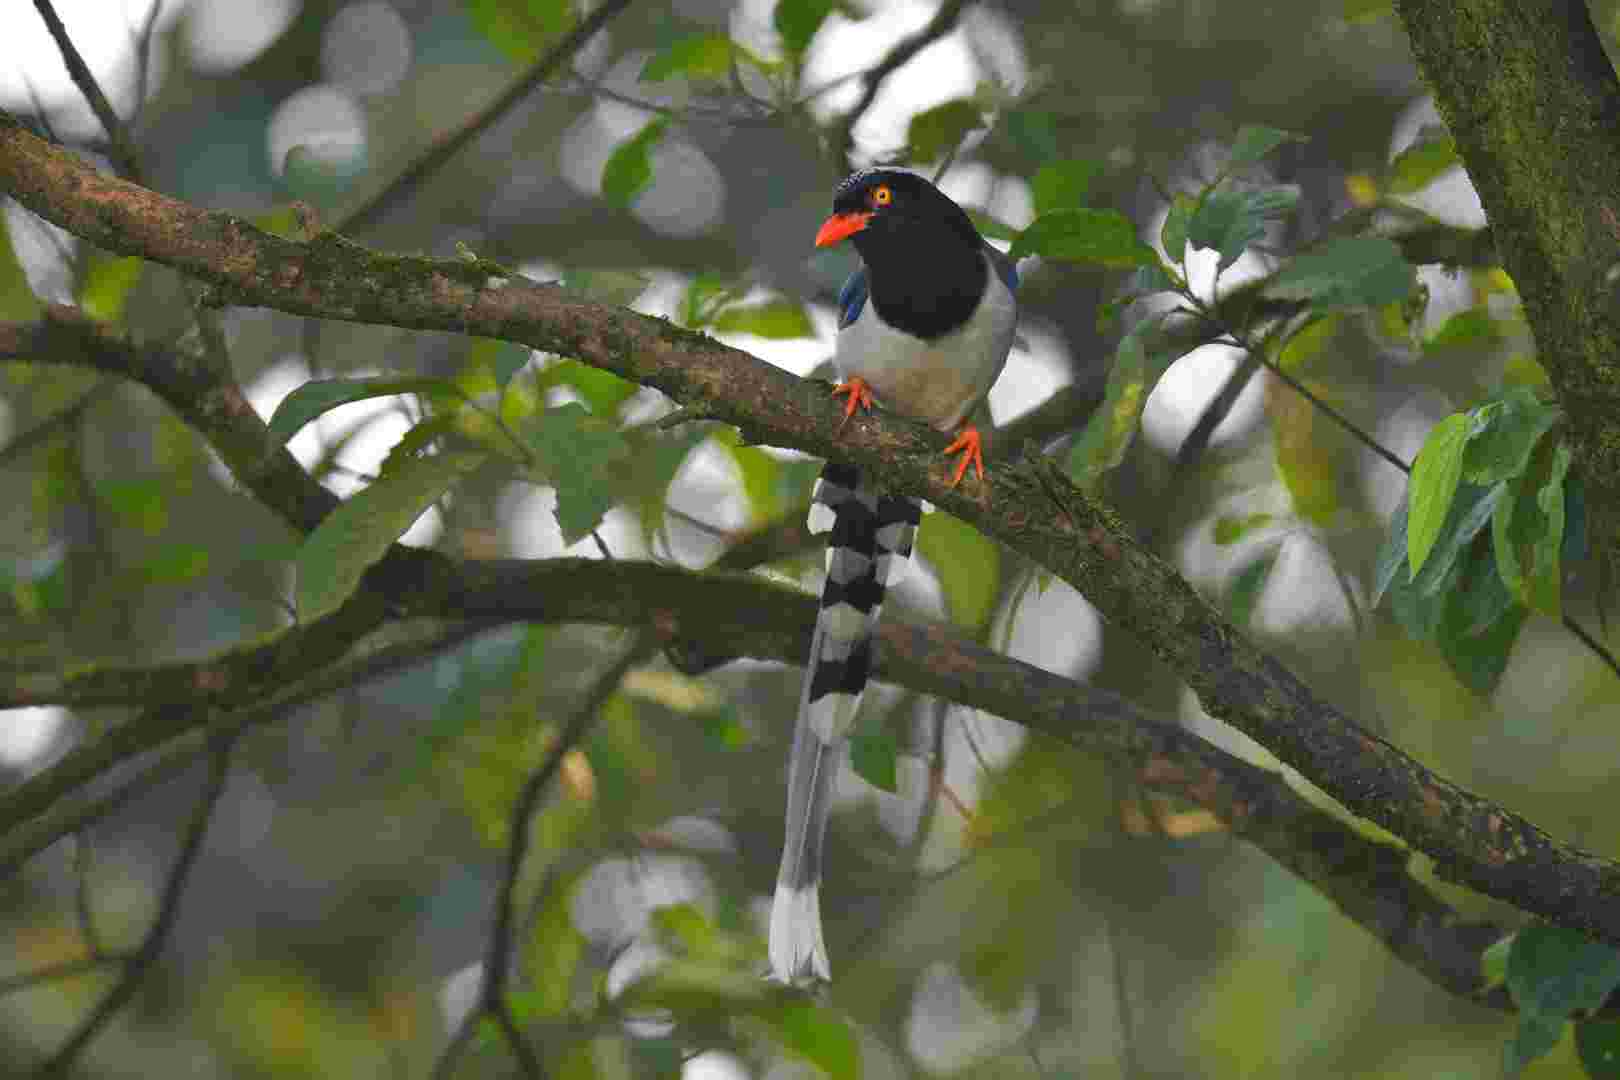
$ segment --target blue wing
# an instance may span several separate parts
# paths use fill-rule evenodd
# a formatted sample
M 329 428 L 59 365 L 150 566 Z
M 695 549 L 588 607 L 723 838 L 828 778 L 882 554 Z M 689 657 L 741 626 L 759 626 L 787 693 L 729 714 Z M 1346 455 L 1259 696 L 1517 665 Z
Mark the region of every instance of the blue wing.
M 1010 292 L 1016 294 L 1020 283 L 1016 262 L 986 243 L 984 248 L 989 261 L 1004 284 Z
M 865 270 L 863 266 L 850 275 L 841 289 L 838 298 L 838 304 L 840 309 L 839 330 L 844 329 L 853 324 L 861 315 L 869 294 Z

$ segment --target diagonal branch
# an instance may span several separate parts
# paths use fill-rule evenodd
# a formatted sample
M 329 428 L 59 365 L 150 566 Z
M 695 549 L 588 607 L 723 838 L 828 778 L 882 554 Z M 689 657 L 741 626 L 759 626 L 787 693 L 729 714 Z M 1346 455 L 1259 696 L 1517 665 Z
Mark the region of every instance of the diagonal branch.
M 924 27 L 895 44 L 885 56 L 872 68 L 855 76 L 863 82 L 863 91 L 856 103 L 833 127 L 829 135 L 830 146 L 836 160 L 842 163 L 846 171 L 853 170 L 853 129 L 870 108 L 887 79 L 922 51 L 954 30 L 967 4 L 966 0 L 944 0 L 939 9 Z
M 1004 716 L 1108 761 L 1135 782 L 1202 807 L 1313 886 L 1408 964 L 1447 991 L 1472 998 L 1485 993 L 1480 954 L 1507 932 L 1501 925 L 1466 922 L 1411 871 L 1409 850 L 1376 840 L 1299 796 L 1281 775 L 1238 760 L 1175 723 L 1158 721 L 1115 693 L 1078 683 L 984 648 L 944 626 L 890 618 L 880 624 L 880 678 Z M 566 559 L 507 566 L 507 573 L 464 596 L 464 606 L 482 613 L 468 628 L 488 629 L 511 621 L 610 624 L 681 635 L 702 646 L 707 654 L 800 663 L 807 652 L 816 616 L 817 600 L 761 580 L 711 575 L 648 564 Z M 420 645 L 398 649 L 390 640 L 410 624 L 395 624 L 363 642 L 349 671 L 340 666 L 291 686 L 282 697 L 208 720 L 222 735 L 281 718 L 348 679 L 359 681 L 422 662 Z M 0 871 L 79 825 L 78 807 L 70 804 L 66 822 L 57 820 L 55 807 L 36 824 L 12 824 L 0 853 Z M 187 732 L 179 745 L 171 732 L 147 731 L 134 750 L 163 753 L 152 774 L 163 775 L 202 750 L 201 731 Z M 52 788 L 66 769 L 80 787 L 87 770 L 74 762 L 97 754 L 93 743 L 39 775 Z M 466 632 L 429 628 L 424 639 L 414 630 L 408 641 L 448 646 L 466 640 Z M 0 801 L 0 820 L 19 822 L 9 797 Z M 1483 998 L 1498 1009 L 1513 1007 L 1505 993 Z M 127 758 L 98 761 L 96 776 Z
M 528 282 L 484 261 L 442 260 L 375 253 L 329 234 L 303 244 L 265 234 L 233 216 L 208 212 L 102 175 L 0 114 L 0 186 L 37 214 L 108 248 L 162 262 L 214 284 L 217 302 L 273 307 L 290 313 L 496 337 L 571 356 L 658 389 L 740 429 L 752 440 L 850 461 L 891 489 L 925 497 L 1072 583 L 1111 622 L 1133 633 L 1197 692 L 1206 710 L 1250 735 L 1345 805 L 1434 857 L 1452 878 L 1543 917 L 1620 943 L 1620 866 L 1556 840 L 1514 812 L 1444 779 L 1396 747 L 1359 727 L 1231 626 L 1186 580 L 1139 543 L 1109 510 L 1083 494 L 1054 465 L 1038 460 L 994 468 L 990 484 L 949 487 L 940 433 L 881 413 L 839 426 L 838 408 L 822 385 L 799 380 L 746 354 L 660 320 L 583 300 L 557 287 Z M 411 604 L 460 603 L 453 580 L 393 592 Z M 372 572 L 382 577 L 430 567 L 395 550 Z M 149 366 L 142 371 L 150 386 L 175 375 Z
M 65 1074 L 88 1045 L 130 1000 L 165 945 L 178 917 L 179 903 L 225 785 L 229 770 L 231 741 L 221 741 L 215 747 L 205 790 L 188 825 L 181 849 L 162 892 L 157 915 L 138 948 L 123 963 L 118 980 L 67 1040 L 37 1071 L 40 1076 L 56 1076 Z
M 74 45 L 50 0 L 34 0 L 35 6 L 63 57 L 63 61 L 74 83 L 91 108 L 107 134 L 113 159 L 120 173 L 136 183 L 144 182 L 137 152 L 122 122 L 91 71 Z
M 630 5 L 631 0 L 605 0 L 496 98 L 438 139 L 386 185 L 344 216 L 336 227 L 343 231 L 362 231 L 372 226 L 412 193 L 422 180 L 443 166 L 461 150 L 553 75 L 588 43 L 591 38 Z

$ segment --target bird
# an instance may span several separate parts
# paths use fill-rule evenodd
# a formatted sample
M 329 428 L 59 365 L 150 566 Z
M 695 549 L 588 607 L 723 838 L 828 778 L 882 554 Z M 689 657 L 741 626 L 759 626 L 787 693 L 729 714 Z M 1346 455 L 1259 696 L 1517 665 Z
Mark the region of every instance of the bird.
M 844 421 L 875 402 L 956 436 L 945 453 L 959 454 L 951 484 L 959 484 L 970 466 L 983 484 L 982 437 L 973 421 L 1005 364 L 1017 324 L 1017 265 L 983 240 L 969 215 L 925 177 L 898 168 L 857 171 L 837 186 L 828 216 L 814 237 L 817 248 L 852 243 L 862 263 L 841 289 L 834 362 L 841 376 L 833 395 L 848 395 Z M 769 978 L 796 986 L 832 978 L 820 920 L 821 855 L 833 790 L 873 662 L 873 635 L 887 587 L 897 582 L 906 568 L 923 507 L 918 499 L 878 492 L 850 465 L 828 461 L 814 489 L 808 523 L 811 533 L 827 532 L 826 575 L 800 700 L 789 766 L 785 836 L 768 933 Z

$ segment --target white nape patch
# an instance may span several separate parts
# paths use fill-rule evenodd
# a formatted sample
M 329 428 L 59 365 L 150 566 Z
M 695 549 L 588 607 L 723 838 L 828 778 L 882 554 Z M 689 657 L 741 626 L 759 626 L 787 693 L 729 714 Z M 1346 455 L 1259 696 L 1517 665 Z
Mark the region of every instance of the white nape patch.
M 807 516 L 807 528 L 812 535 L 819 535 L 830 531 L 836 522 L 836 512 L 830 507 L 824 503 L 818 501 L 813 503 Z
M 872 568 L 872 560 L 866 556 L 846 548 L 829 547 L 826 556 L 826 574 L 829 580 L 840 585 L 846 585 L 868 574 Z
M 848 640 L 854 639 L 867 633 L 869 620 L 868 615 L 846 602 L 841 602 L 822 609 L 818 617 L 818 626 L 827 635 Z
M 911 561 L 909 553 L 905 554 L 892 554 L 879 556 L 876 561 L 877 566 L 876 577 L 886 587 L 898 584 L 906 577 Z
M 896 554 L 909 554 L 915 527 L 908 523 L 894 523 L 883 527 L 878 530 L 875 538 L 878 546 L 888 552 Z
M 834 746 L 851 734 L 860 702 L 859 696 L 836 691 L 824 695 L 806 705 L 806 719 L 811 731 L 825 746 Z
M 822 936 L 818 890 L 815 884 L 802 888 L 792 888 L 779 884 L 776 889 L 772 910 L 769 939 L 770 979 L 790 986 L 815 979 L 830 980 L 830 968 Z

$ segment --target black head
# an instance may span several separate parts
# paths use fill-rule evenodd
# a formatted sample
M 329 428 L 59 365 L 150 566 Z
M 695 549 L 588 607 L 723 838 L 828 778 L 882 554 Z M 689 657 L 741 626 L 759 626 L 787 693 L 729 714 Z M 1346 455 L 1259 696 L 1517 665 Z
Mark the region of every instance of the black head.
M 978 252 L 982 241 L 970 218 L 959 206 L 923 176 L 897 169 L 868 169 L 849 176 L 835 190 L 831 214 L 816 237 L 817 246 L 829 246 L 849 237 L 869 263 L 873 255 L 890 245 L 917 248 L 935 248 L 944 243 L 960 243 L 965 251 Z
M 849 239 L 860 254 L 871 302 L 883 321 L 920 339 L 931 340 L 954 331 L 970 319 L 985 292 L 988 272 L 981 237 L 965 211 L 923 177 L 900 169 L 871 169 L 851 175 L 835 191 L 832 212 L 816 236 L 816 246 L 829 246 Z

